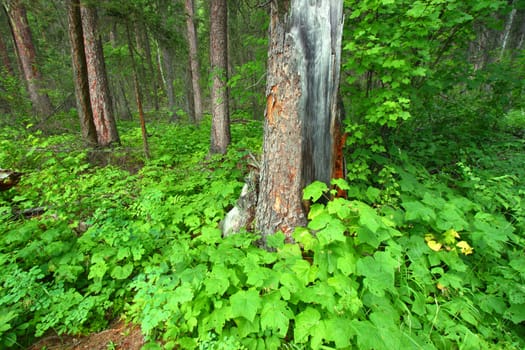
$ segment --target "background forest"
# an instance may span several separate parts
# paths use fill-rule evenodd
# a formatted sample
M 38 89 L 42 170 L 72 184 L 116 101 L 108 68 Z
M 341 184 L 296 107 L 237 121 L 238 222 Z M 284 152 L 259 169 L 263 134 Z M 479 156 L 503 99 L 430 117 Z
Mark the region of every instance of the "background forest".
M 345 0 L 340 93 L 346 113 L 344 120 L 346 175 L 334 181 L 347 195 L 340 197 L 326 184 L 316 181 L 304 189 L 304 200 L 310 202 L 307 226 L 294 228 L 294 243 L 285 243 L 281 231 L 268 238 L 269 251 L 258 247 L 258 235 L 249 231 L 222 238 L 221 221 L 236 202 L 250 170 L 257 167 L 261 155 L 267 91 L 269 5 L 288 1 L 238 0 L 132 0 L 79 1 L 37 0 L 0 0 L 0 168 L 22 173 L 19 184 L 0 192 L 0 349 L 25 349 L 45 337 L 88 334 L 102 330 L 119 318 L 140 326 L 146 349 L 525 349 L 525 51 L 525 0 Z M 109 342 L 106 349 L 125 348 Z

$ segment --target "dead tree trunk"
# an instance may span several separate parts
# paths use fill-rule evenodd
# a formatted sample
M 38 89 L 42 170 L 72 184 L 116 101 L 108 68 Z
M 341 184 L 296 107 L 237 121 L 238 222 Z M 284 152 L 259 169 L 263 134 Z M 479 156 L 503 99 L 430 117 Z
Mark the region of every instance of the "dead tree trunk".
M 267 96 L 263 153 L 260 174 L 259 194 L 256 212 L 256 225 L 263 238 L 280 230 L 290 238 L 294 227 L 306 224 L 306 214 L 302 202 L 302 191 L 305 186 L 316 180 L 329 183 L 335 170 L 336 159 L 335 152 L 340 145 L 337 95 L 339 83 L 341 43 L 343 17 L 342 12 L 342 1 L 319 0 L 315 1 L 303 0 L 279 1 L 271 1 L 271 17 L 268 61 Z

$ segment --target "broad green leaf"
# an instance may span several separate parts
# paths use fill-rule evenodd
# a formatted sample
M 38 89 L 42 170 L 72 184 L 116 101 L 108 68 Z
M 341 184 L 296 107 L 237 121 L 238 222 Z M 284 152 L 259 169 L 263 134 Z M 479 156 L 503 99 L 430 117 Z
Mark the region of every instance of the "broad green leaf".
M 226 291 L 230 284 L 229 277 L 230 273 L 231 273 L 229 269 L 224 266 L 220 265 L 215 265 L 212 270 L 204 281 L 205 288 L 208 295 L 223 295 Z
M 335 343 L 336 347 L 340 349 L 345 348 L 349 348 L 351 343 L 351 339 L 355 336 L 354 331 L 351 327 L 348 327 L 349 320 L 341 318 L 334 318 L 323 321 L 327 341 L 332 341 Z
M 308 306 L 305 310 L 298 314 L 295 318 L 294 341 L 298 343 L 306 343 L 309 336 L 323 331 L 321 328 L 321 321 L 320 323 L 321 316 L 318 310 Z
M 418 201 L 410 201 L 408 202 L 403 202 L 402 205 L 405 209 L 406 213 L 404 218 L 408 221 L 415 221 L 420 220 L 424 222 L 433 222 L 436 218 L 436 214 L 432 208 Z
M 133 270 L 133 265 L 132 263 L 128 263 L 122 266 L 115 266 L 111 272 L 111 277 L 112 277 L 119 280 L 128 278 L 131 274 Z
M 260 320 L 262 331 L 271 330 L 278 334 L 281 338 L 285 337 L 288 331 L 289 324 L 290 318 L 294 315 L 288 307 L 287 303 L 281 300 L 274 300 L 276 301 L 265 302 L 263 307 L 261 311 L 261 320 Z
M 511 305 L 509 309 L 505 312 L 505 318 L 510 320 L 515 324 L 517 325 L 525 321 L 525 304 L 513 304 L 515 305 Z
M 331 218 L 333 219 L 327 223 L 326 227 L 322 229 L 317 233 L 317 237 L 319 241 L 320 246 L 322 247 L 326 246 L 331 243 L 336 242 L 344 242 L 346 239 L 345 233 L 346 229 L 345 225 L 342 222 L 335 218 Z
M 230 297 L 230 301 L 232 309 L 232 317 L 245 317 L 248 321 L 253 322 L 258 311 L 261 303 L 259 292 L 256 290 L 252 289 L 246 291 L 242 290 L 234 294 Z
M 379 251 L 375 253 L 373 257 L 368 256 L 358 260 L 357 265 L 357 273 L 365 277 L 364 282 L 365 287 L 372 293 L 377 296 L 382 297 L 385 295 L 385 291 L 394 291 L 394 278 L 395 272 L 399 266 L 398 261 L 392 258 L 388 252 L 383 252 Z
M 328 192 L 328 186 L 323 182 L 319 181 L 315 181 L 309 185 L 304 189 L 303 194 L 303 200 L 310 200 L 314 202 L 318 201 L 324 193 Z

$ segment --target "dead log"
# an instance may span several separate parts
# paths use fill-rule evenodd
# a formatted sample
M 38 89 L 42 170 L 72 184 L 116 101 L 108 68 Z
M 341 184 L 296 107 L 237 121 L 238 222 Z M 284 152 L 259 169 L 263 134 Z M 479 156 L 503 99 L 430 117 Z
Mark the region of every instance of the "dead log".
M 23 174 L 22 173 L 9 170 L 6 170 L 0 169 L 0 191 L 6 191 L 10 189 L 17 184 L 20 180 Z

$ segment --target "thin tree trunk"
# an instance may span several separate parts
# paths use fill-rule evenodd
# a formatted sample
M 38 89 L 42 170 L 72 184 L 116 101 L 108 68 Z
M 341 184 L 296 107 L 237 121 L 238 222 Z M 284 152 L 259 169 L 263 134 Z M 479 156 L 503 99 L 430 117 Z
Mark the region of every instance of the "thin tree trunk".
M 152 91 L 151 95 L 153 99 L 153 105 L 155 110 L 158 111 L 159 109 L 158 92 L 158 87 L 157 83 L 156 72 L 153 62 L 151 52 L 151 48 L 147 29 L 143 23 L 136 22 L 135 28 L 136 34 L 137 47 L 143 55 L 144 59 L 149 71 L 150 76 L 147 80 L 151 81 L 151 87 Z
M 272 1 L 271 8 L 270 38 L 268 60 L 267 99 L 263 152 L 260 174 L 259 194 L 256 212 L 256 229 L 263 234 L 263 239 L 279 230 L 286 234 L 289 239 L 294 228 L 306 224 L 306 214 L 302 202 L 302 191 L 305 186 L 316 180 L 329 183 L 334 171 L 336 160 L 334 153 L 341 142 L 335 138 L 339 135 L 338 108 L 337 98 L 339 81 L 342 26 L 342 1 L 321 1 L 294 0 L 290 1 Z
M 98 144 L 102 146 L 107 146 L 111 144 L 120 142 L 114 117 L 104 59 L 101 40 L 97 32 L 96 8 L 82 6 L 81 10 L 82 27 L 84 35 L 84 43 L 87 66 L 90 96 L 91 105 L 93 113 L 93 118 L 97 133 Z
M 132 67 L 136 100 L 138 110 L 142 136 L 143 142 L 143 149 L 146 159 L 150 159 L 150 153 L 148 140 L 147 135 L 146 125 L 145 118 L 142 105 L 142 96 L 139 85 L 137 72 L 134 52 L 133 51 L 134 49 L 132 43 L 129 27 L 127 28 L 128 42 L 128 47 L 130 55 Z
M 187 36 L 189 52 L 189 57 L 191 77 L 191 81 L 194 111 L 194 118 L 197 124 L 201 122 L 202 118 L 202 103 L 200 83 L 200 66 L 198 56 L 198 45 L 194 17 L 194 0 L 185 0 L 186 21 L 187 29 Z
M 69 0 L 67 4 L 68 6 L 68 30 L 71 47 L 72 65 L 74 77 L 74 82 L 76 97 L 77 109 L 80 121 L 81 131 L 84 141 L 90 145 L 97 145 L 97 135 L 94 123 L 90 101 L 89 86 L 83 37 L 80 9 L 80 0 Z
M 168 102 L 168 109 L 170 112 L 170 116 L 173 121 L 177 121 L 177 115 L 175 112 L 176 107 L 175 100 L 174 86 L 173 85 L 175 76 L 173 67 L 174 61 L 173 63 L 172 55 L 170 51 L 166 46 L 159 42 L 158 44 L 159 48 L 158 56 L 159 66 L 161 69 L 161 75 L 166 91 Z
M 230 130 L 227 81 L 228 77 L 227 72 L 228 68 L 227 29 L 227 4 L 226 0 L 211 0 L 210 25 L 210 46 L 212 85 L 211 97 L 212 101 L 212 113 L 211 142 L 210 153 L 226 153 L 231 138 L 230 134 Z
M 13 36 L 21 66 L 21 69 L 33 107 L 34 112 L 39 116 L 44 118 L 53 114 L 53 108 L 49 97 L 45 92 L 41 91 L 42 81 L 42 77 L 36 61 L 36 50 L 34 45 L 30 28 L 27 20 L 26 9 L 19 0 L 13 0 L 7 2 L 7 10 L 11 25 Z
M 132 119 L 132 115 L 126 94 L 125 88 L 125 84 L 124 80 L 121 75 L 118 75 L 114 77 L 114 79 L 110 80 L 110 86 L 114 92 L 112 100 L 114 113 L 117 119 L 130 120 Z M 117 48 L 117 30 L 116 26 L 118 24 L 115 22 L 109 34 L 110 42 L 113 48 Z
M 506 22 L 505 27 L 503 34 L 502 45 L 501 43 L 500 57 L 498 58 L 502 59 L 506 49 L 509 39 L 511 31 L 513 27 L 514 19 L 517 11 L 515 7 L 514 6 L 514 0 L 512 3 L 512 7 L 513 7 Z

